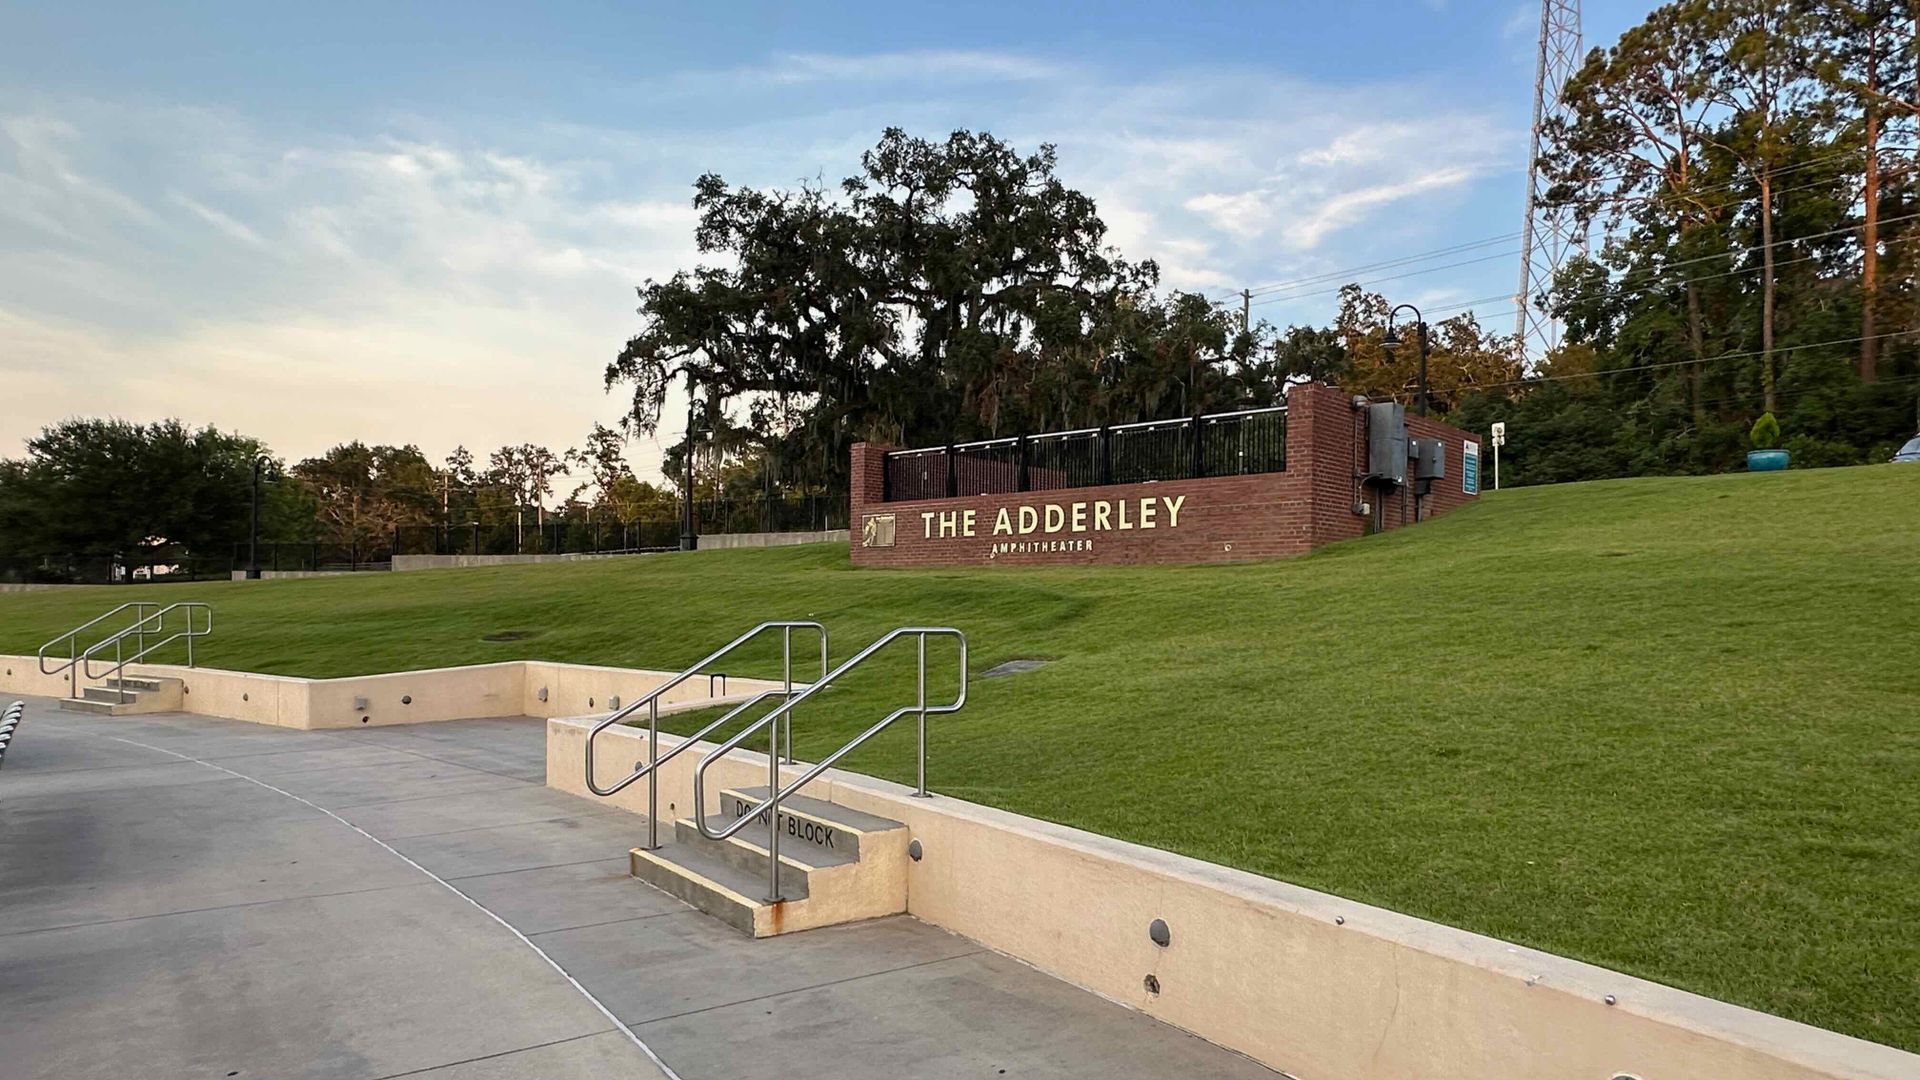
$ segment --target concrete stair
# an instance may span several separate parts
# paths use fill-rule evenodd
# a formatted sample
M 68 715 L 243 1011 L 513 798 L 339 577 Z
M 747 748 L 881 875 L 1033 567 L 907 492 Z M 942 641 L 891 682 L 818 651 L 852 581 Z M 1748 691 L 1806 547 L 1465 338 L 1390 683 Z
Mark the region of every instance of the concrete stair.
M 80 698 L 61 700 L 60 708 L 67 711 L 113 716 L 178 711 L 181 707 L 184 682 L 180 679 L 161 677 L 108 678 L 102 685 L 85 687 Z
M 674 822 L 674 842 L 655 850 L 636 848 L 630 854 L 632 875 L 757 938 L 899 913 L 905 911 L 908 832 L 904 824 L 817 799 L 795 795 L 780 807 L 780 900 L 769 900 L 767 836 L 764 815 L 727 840 L 715 841 L 701 835 L 694 820 L 686 817 Z M 721 814 L 708 820 L 711 828 L 723 829 L 767 795 L 765 787 L 724 790 L 720 796 Z

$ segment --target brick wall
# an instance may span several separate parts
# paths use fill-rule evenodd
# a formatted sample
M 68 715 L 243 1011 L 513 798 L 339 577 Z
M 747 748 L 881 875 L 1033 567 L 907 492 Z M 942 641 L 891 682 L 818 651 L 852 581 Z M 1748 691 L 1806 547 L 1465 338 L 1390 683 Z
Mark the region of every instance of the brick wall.
M 1366 453 L 1364 411 L 1352 409 L 1350 396 L 1330 385 L 1295 386 L 1288 394 L 1286 471 L 1277 473 L 883 503 L 885 446 L 861 443 L 852 448 L 852 561 L 863 567 L 1184 563 L 1262 559 L 1301 554 L 1328 543 L 1364 535 L 1368 521 L 1354 511 L 1360 500 L 1374 504 L 1379 527 L 1394 528 L 1414 521 L 1411 484 L 1403 496 L 1359 485 Z M 1408 416 L 1409 437 L 1440 439 L 1446 448 L 1447 478 L 1434 483 L 1431 495 L 1421 501 L 1421 517 L 1444 513 L 1474 499 L 1461 490 L 1462 444 L 1478 438 L 1435 420 Z M 891 545 L 884 518 L 891 514 Z

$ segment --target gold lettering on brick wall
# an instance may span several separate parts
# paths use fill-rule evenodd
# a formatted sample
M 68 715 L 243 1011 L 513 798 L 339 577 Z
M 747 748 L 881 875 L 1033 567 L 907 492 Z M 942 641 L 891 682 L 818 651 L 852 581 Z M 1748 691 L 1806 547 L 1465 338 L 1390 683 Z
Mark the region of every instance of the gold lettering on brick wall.
M 1187 495 L 1171 496 L 1149 496 L 1131 499 L 1082 501 L 998 508 L 990 530 L 992 536 L 1020 536 L 1068 533 L 1077 534 L 1178 528 Z M 977 509 L 920 512 L 924 539 L 973 538 L 981 533 Z M 892 546 L 888 544 L 868 543 L 863 534 L 863 546 Z

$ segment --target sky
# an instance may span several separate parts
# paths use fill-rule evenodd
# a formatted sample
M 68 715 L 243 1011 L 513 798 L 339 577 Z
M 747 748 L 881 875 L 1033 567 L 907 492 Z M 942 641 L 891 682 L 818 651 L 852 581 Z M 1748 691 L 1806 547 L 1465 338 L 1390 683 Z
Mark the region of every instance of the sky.
M 988 130 L 1026 150 L 1055 143 L 1063 178 L 1093 196 L 1120 252 L 1160 263 L 1164 285 L 1221 296 L 1486 240 L 1451 257 L 1349 275 L 1391 297 L 1437 309 L 1514 292 L 1521 224 L 1539 6 L 1505 0 L 1017 3 L 393 4 L 22 4 L 0 0 L 0 456 L 15 456 L 41 427 L 70 416 L 171 417 L 255 435 L 291 461 L 347 440 L 417 444 L 431 458 L 528 442 L 563 450 L 625 411 L 603 369 L 637 327 L 635 286 L 697 264 L 690 185 L 708 171 L 741 186 L 778 187 L 847 176 L 888 125 L 936 138 L 958 128 Z M 1258 296 L 1252 315 L 1278 325 L 1328 322 L 1340 278 Z M 1611 43 L 1650 3 L 1586 3 L 1587 45 Z M 657 475 L 657 443 L 636 438 L 627 454 L 642 478 Z M 1511 330 L 1510 298 L 1472 306 L 1485 325 Z

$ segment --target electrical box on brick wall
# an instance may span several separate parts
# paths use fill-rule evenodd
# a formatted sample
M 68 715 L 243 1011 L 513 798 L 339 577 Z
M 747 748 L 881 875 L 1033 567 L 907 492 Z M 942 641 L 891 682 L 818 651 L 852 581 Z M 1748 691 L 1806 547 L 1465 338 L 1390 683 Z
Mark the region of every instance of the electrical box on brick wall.
M 1378 480 L 1395 485 L 1403 485 L 1406 481 L 1409 450 L 1404 406 L 1396 402 L 1369 404 L 1367 418 L 1368 474 Z
M 1446 467 L 1445 444 L 1439 439 L 1417 439 L 1412 441 L 1412 455 L 1415 471 L 1415 479 L 1428 481 L 1446 478 Z

